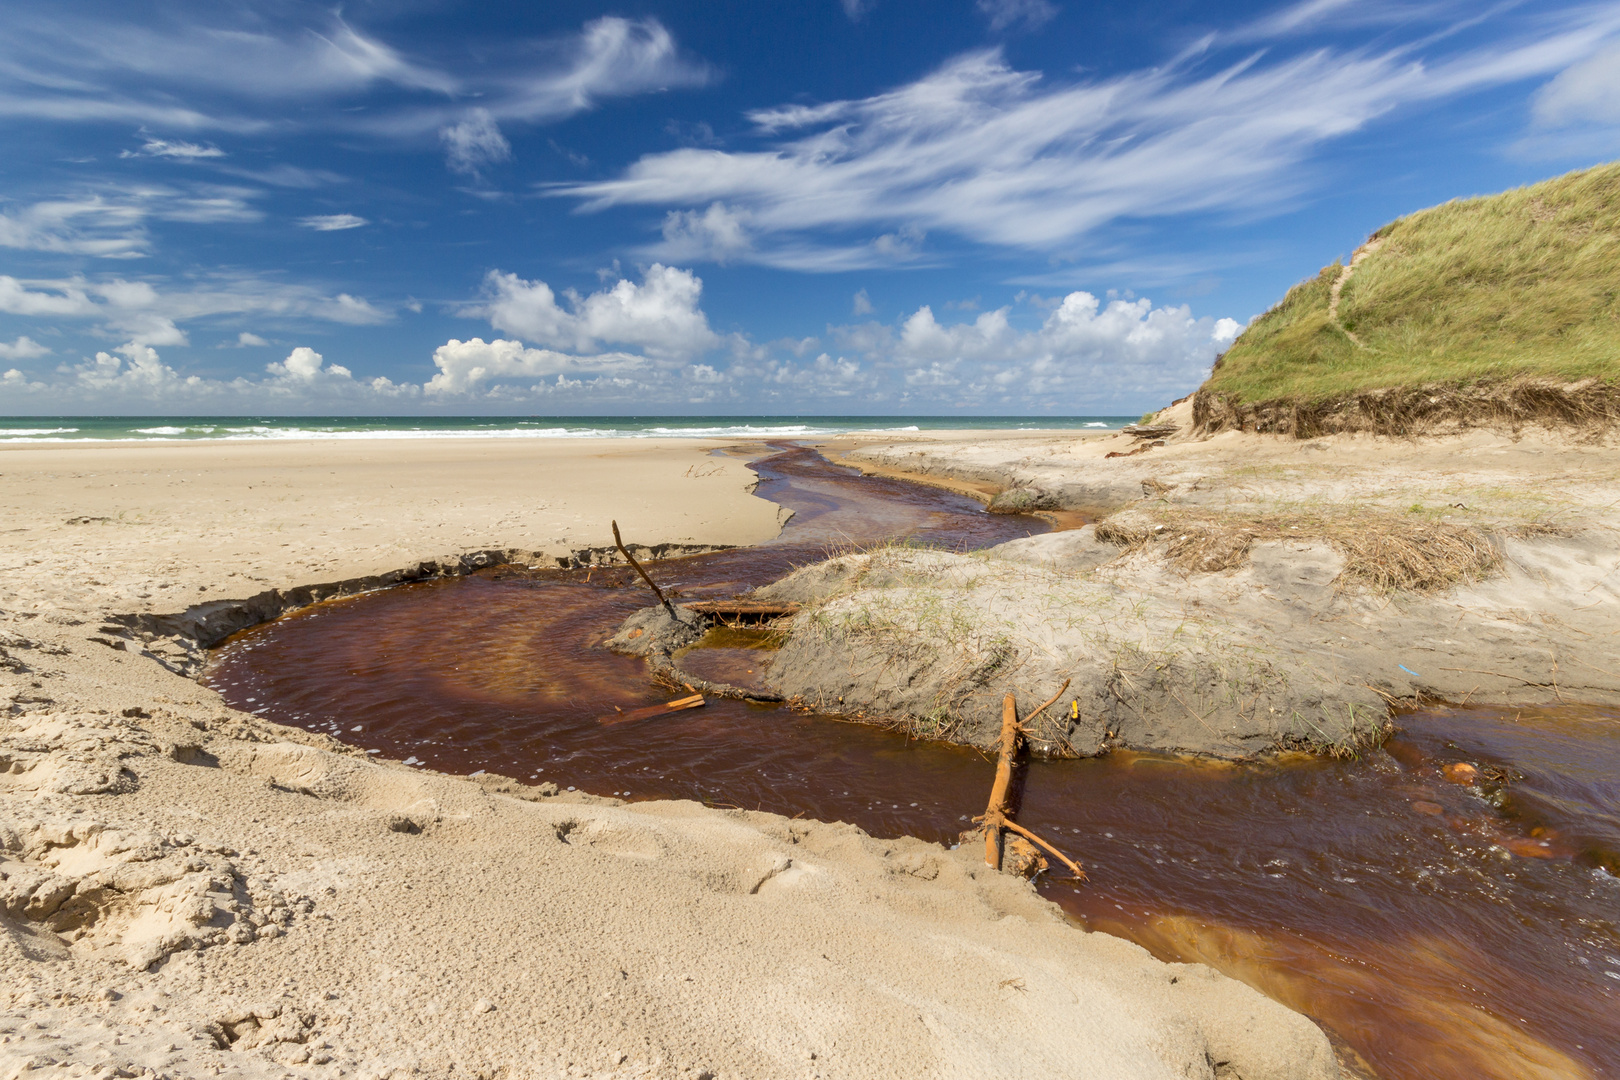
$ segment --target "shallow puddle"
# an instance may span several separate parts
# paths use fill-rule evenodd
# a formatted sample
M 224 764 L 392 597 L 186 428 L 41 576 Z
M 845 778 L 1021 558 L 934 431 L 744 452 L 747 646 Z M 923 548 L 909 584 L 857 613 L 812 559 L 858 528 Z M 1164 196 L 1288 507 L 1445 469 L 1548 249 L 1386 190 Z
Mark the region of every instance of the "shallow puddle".
M 1612 1076 L 1620 1056 L 1620 857 L 1620 716 L 1595 710 L 1498 711 L 1431 710 L 1400 717 L 1400 736 L 1359 760 L 1220 766 L 1126 753 L 1088 762 L 1033 762 L 1024 774 L 1021 820 L 1087 863 L 1089 883 L 1045 882 L 1043 890 L 1084 924 L 1134 939 L 1165 959 L 1204 960 L 1320 1020 L 1351 1059 L 1390 1079 Z M 908 834 L 949 842 L 983 809 L 994 767 L 980 754 L 784 709 L 714 699 L 704 708 L 634 721 L 623 715 L 672 696 L 649 682 L 643 663 L 599 648 L 624 616 L 648 604 L 649 594 L 620 569 L 496 574 L 407 586 L 318 606 L 239 634 L 218 651 L 204 679 L 235 706 L 446 772 L 490 771 L 636 799 L 673 797 L 856 823 L 876 835 Z M 954 547 L 981 547 L 1046 528 L 1034 519 L 985 515 L 973 501 L 932 488 L 857 476 L 799 449 L 758 462 L 762 495 L 797 511 L 775 544 L 658 564 L 654 576 L 685 596 L 730 595 L 843 548 L 900 537 Z M 752 679 L 758 636 L 719 634 L 682 661 Z

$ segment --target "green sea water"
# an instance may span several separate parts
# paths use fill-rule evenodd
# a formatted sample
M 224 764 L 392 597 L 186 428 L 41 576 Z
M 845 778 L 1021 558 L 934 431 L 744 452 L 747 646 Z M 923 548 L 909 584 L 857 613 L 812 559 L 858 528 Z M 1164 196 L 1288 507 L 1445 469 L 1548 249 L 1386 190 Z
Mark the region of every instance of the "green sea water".
M 854 432 L 899 432 L 956 429 L 981 430 L 1117 430 L 1137 418 L 1120 416 L 1028 417 L 775 416 L 347 417 L 200 416 L 196 417 L 35 417 L 0 417 L 0 443 L 118 442 L 233 440 L 441 438 L 656 438 L 661 437 L 786 439 L 830 436 Z

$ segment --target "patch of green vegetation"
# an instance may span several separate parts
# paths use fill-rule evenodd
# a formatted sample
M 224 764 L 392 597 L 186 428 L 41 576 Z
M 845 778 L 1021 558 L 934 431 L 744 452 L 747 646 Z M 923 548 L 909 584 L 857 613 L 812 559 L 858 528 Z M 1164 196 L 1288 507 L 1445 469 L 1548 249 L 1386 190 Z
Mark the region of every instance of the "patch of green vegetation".
M 1465 386 L 1528 377 L 1570 381 L 1588 378 L 1620 383 L 1620 163 L 1611 163 L 1493 196 L 1454 201 L 1397 220 L 1374 233 L 1376 248 L 1361 258 L 1343 280 L 1335 318 L 1331 290 L 1347 269 L 1337 262 L 1296 287 L 1238 338 L 1203 388 L 1239 403 L 1287 400 L 1316 404 L 1371 390 L 1436 385 Z

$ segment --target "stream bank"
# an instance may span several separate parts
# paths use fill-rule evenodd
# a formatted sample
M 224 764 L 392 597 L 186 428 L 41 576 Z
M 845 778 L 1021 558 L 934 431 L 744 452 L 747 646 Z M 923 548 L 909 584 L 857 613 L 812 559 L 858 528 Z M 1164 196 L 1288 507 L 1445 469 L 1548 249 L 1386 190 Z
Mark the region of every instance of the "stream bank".
M 1620 863 L 1620 717 L 1608 709 L 1503 710 L 1473 705 L 1396 713 L 1396 737 L 1349 760 L 1283 755 L 1253 763 L 1217 763 L 1122 749 L 1087 760 L 1033 760 L 1024 771 L 1019 819 L 1086 862 L 1088 884 L 1044 883 L 1041 891 L 1084 926 L 1124 936 L 1168 960 L 1204 960 L 1312 1017 L 1330 1033 L 1348 1071 L 1363 1061 L 1386 1080 L 1598 1076 L 1620 1053 L 1615 882 Z M 622 722 L 622 715 L 676 695 L 648 680 L 642 661 L 600 646 L 649 596 L 624 567 L 538 573 L 503 567 L 326 604 L 246 632 L 218 653 L 209 679 L 229 701 L 425 768 L 472 775 L 493 787 L 576 786 L 631 803 L 685 798 L 737 813 L 761 812 L 851 823 L 910 858 L 907 836 L 949 844 L 983 807 L 993 766 L 974 750 L 780 706 L 721 700 L 691 711 Z M 658 563 L 649 569 L 682 600 L 734 594 L 824 559 L 880 555 L 842 550 L 855 522 L 839 513 L 841 484 L 869 493 L 872 480 L 823 474 L 809 454 L 760 489 L 803 509 L 792 520 L 819 531 L 797 550 L 790 527 L 780 544 Z M 944 514 L 932 495 L 910 491 L 912 509 L 940 531 L 1016 526 L 966 503 Z M 698 651 L 757 661 L 762 651 L 724 645 Z M 888 506 L 883 528 L 895 529 L 897 505 L 886 496 L 848 506 Z M 1073 542 L 1074 533 L 1038 533 L 1013 544 Z M 1010 542 L 994 532 L 970 534 L 980 543 Z
M 891 717 L 920 733 L 987 749 L 995 743 L 1002 694 L 1013 692 L 1027 709 L 1071 678 L 1070 723 L 1039 733 L 1052 752 L 1089 756 L 1117 749 L 1187 752 L 1236 759 L 1292 750 L 1353 755 L 1387 736 L 1389 711 L 1438 701 L 1526 707 L 1560 703 L 1620 706 L 1620 516 L 1611 494 L 1620 480 L 1620 448 L 1563 432 L 1478 433 L 1423 442 L 1340 436 L 1304 441 L 1238 433 L 1194 439 L 1185 403 L 1158 416 L 1163 438 L 954 442 L 939 439 L 837 447 L 843 458 L 877 474 L 927 475 L 1003 491 L 996 503 L 1093 515 L 1095 524 L 966 553 L 913 550 L 901 544 L 841 555 L 758 590 L 755 599 L 801 604 L 764 684 L 788 698 L 849 713 Z

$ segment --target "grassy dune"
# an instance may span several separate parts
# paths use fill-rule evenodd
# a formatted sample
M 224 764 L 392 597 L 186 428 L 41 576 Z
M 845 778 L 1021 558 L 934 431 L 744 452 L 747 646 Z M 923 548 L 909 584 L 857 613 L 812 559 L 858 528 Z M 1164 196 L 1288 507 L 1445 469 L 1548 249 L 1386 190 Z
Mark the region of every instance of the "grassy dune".
M 1336 263 L 1296 287 L 1240 336 L 1201 389 L 1235 407 L 1285 402 L 1313 407 L 1377 390 L 1443 386 L 1468 387 L 1528 378 L 1568 382 L 1590 378 L 1620 383 L 1620 163 L 1611 163 L 1493 196 L 1454 201 L 1404 217 L 1377 230 L 1352 269 Z M 1331 290 L 1344 274 L 1336 316 L 1331 309 Z

